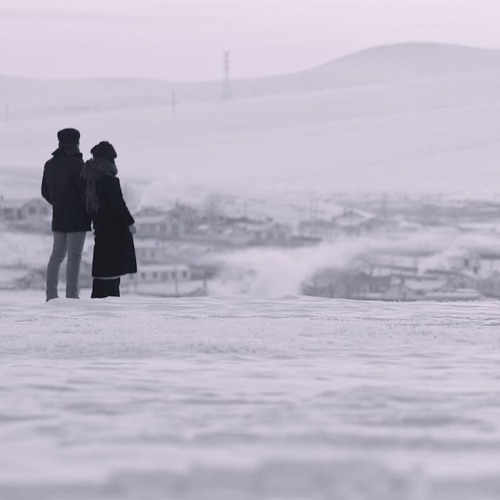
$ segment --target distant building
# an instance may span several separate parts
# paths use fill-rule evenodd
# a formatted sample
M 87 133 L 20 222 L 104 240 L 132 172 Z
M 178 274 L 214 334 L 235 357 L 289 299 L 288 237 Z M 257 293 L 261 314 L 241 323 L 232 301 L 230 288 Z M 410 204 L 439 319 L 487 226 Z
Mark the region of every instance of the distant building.
M 193 232 L 197 227 L 204 222 L 200 213 L 198 210 L 188 205 L 177 203 L 174 207 L 167 212 L 171 219 L 179 222 L 185 229 L 187 233 Z
M 47 218 L 51 215 L 51 206 L 46 201 L 41 198 L 25 199 L 6 199 L 2 196 L 0 199 L 0 219 L 11 222 L 32 221 Z
M 263 221 L 241 220 L 227 225 L 220 235 L 220 238 L 226 243 L 237 246 L 290 246 L 292 239 L 292 230 L 290 226 L 286 224 L 277 222 L 271 220 Z
M 334 225 L 338 234 L 353 236 L 358 236 L 375 232 L 385 227 L 381 218 L 371 213 L 356 209 L 350 209 L 345 209 L 343 213 L 332 218 L 332 222 Z
M 478 254 L 481 270 L 484 273 L 489 273 L 500 272 L 500 252 L 490 251 L 479 251 Z
M 461 288 L 472 289 L 479 290 L 480 276 L 475 273 L 464 271 L 445 270 L 439 269 L 435 269 L 431 270 L 427 270 L 422 276 L 425 277 L 439 279 L 443 280 L 450 286 L 456 289 Z
M 156 206 L 144 206 L 138 210 L 135 214 L 135 216 L 140 217 L 148 216 L 165 215 L 166 211 L 163 209 Z
M 167 257 L 166 248 L 164 244 L 158 240 L 136 239 L 135 243 L 135 247 L 136 255 L 138 262 L 146 264 L 153 263 L 165 263 Z
M 135 225 L 137 229 L 137 238 L 143 238 L 166 239 L 181 239 L 186 233 L 186 227 L 182 221 L 168 214 L 161 214 L 159 215 L 140 215 L 135 218 Z
M 270 221 L 261 225 L 250 226 L 246 227 L 253 236 L 251 243 L 257 245 L 287 245 L 291 242 L 292 232 L 291 227 L 286 224 L 277 222 Z
M 404 301 L 417 301 L 421 300 L 444 301 L 454 301 L 461 300 L 468 301 L 480 299 L 481 295 L 474 289 L 457 288 L 442 280 L 416 280 L 408 280 L 398 285 L 393 285 L 381 293 L 367 294 L 364 298 L 371 300 Z
M 373 251 L 369 258 L 371 264 L 375 266 L 393 266 L 407 268 L 412 268 L 416 274 L 421 270 L 429 260 L 435 256 L 435 252 L 431 251 L 415 249 L 399 249 L 383 248 L 385 249 Z
M 143 265 L 139 267 L 137 274 L 131 275 L 127 275 L 126 281 L 134 281 L 138 283 L 154 283 L 190 281 L 191 279 L 191 272 L 189 266 L 185 265 Z
M 481 293 L 486 297 L 500 298 L 500 272 L 495 270 L 490 274 L 486 277 L 478 281 L 478 288 Z
M 448 257 L 448 264 L 450 269 L 453 270 L 469 271 L 476 274 L 478 273 L 481 267 L 481 260 L 480 255 L 474 252 L 470 251 L 464 251 Z
M 352 270 L 332 269 L 325 269 L 315 274 L 304 286 L 303 292 L 309 295 L 354 299 L 398 301 L 433 300 L 475 300 L 481 297 L 480 282 L 474 274 L 466 271 L 440 270 L 435 270 L 419 273 L 418 267 L 401 265 L 377 263 L 362 263 Z M 484 284 L 484 289 L 500 290 L 500 284 L 493 281 Z
M 418 274 L 418 269 L 416 266 L 406 265 L 402 265 L 386 263 L 372 263 L 365 266 L 367 275 L 375 277 L 386 276 L 391 276 L 392 282 L 398 282 L 402 281 L 407 278 L 417 276 Z
M 325 240 L 332 240 L 340 236 L 360 236 L 379 231 L 387 226 L 381 218 L 369 212 L 357 209 L 349 208 L 344 208 L 343 212 L 333 215 L 329 219 L 321 218 L 300 221 L 297 228 L 299 236 L 318 238 Z
M 304 237 L 313 238 L 319 238 L 324 240 L 328 240 L 332 239 L 337 235 L 337 231 L 336 226 L 334 222 L 330 220 L 314 219 L 316 220 L 308 220 L 299 222 L 297 229 L 300 236 Z
M 363 299 L 370 293 L 380 293 L 385 291 L 391 287 L 391 275 L 376 276 L 371 275 L 360 269 L 354 270 L 328 269 L 324 269 L 313 276 L 309 282 L 304 284 L 302 292 L 308 295 L 334 298 Z
M 195 233 L 198 227 L 203 223 L 203 219 L 198 210 L 190 206 L 177 203 L 173 208 L 167 211 L 163 211 L 153 207 L 143 208 L 135 217 L 136 221 L 137 235 L 140 238 L 171 239 L 181 239 Z

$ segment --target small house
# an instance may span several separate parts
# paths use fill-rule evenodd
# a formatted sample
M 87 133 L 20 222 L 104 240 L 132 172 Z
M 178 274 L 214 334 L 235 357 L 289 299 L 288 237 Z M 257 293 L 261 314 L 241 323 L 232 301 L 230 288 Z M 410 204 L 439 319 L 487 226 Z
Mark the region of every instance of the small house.
M 299 235 L 303 237 L 316 238 L 327 240 L 333 239 L 337 234 L 335 225 L 333 221 L 318 219 L 313 220 L 307 220 L 299 222 L 298 227 L 298 231 Z
M 181 264 L 177 265 L 142 265 L 140 267 L 135 275 L 128 275 L 126 279 L 142 283 L 156 283 L 182 281 L 187 281 L 191 280 L 191 273 L 190 268 L 186 265 Z
M 184 223 L 169 214 L 159 214 L 161 215 L 136 216 L 135 225 L 137 229 L 137 237 L 140 238 L 168 239 L 180 239 L 185 235 L 186 231 Z
M 145 264 L 152 263 L 165 263 L 166 258 L 167 258 L 165 245 L 160 241 L 156 240 L 150 240 L 136 239 L 135 243 L 135 247 L 136 255 L 138 261 Z
M 343 213 L 337 216 L 331 218 L 336 229 L 337 233 L 350 236 L 358 236 L 375 232 L 383 228 L 384 225 L 381 219 L 375 215 L 371 213 L 356 209 L 345 209 Z
M 0 200 L 0 219 L 11 222 L 32 221 L 47 218 L 51 215 L 51 206 L 46 201 L 41 198 L 25 199 L 6 199 L 2 197 Z

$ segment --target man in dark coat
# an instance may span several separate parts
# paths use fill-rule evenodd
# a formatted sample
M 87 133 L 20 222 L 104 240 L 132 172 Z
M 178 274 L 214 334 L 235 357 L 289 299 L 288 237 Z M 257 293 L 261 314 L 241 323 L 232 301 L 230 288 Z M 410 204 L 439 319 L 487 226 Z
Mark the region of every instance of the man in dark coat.
M 102 298 L 110 296 L 120 296 L 119 288 L 121 276 L 137 272 L 136 254 L 132 235 L 135 231 L 134 220 L 125 203 L 117 173 L 115 161 L 117 155 L 113 146 L 108 141 L 103 141 L 91 149 L 93 158 L 85 163 L 81 176 L 82 188 L 84 195 L 86 209 L 92 218 L 95 240 L 92 268 L 93 285 L 91 298 Z
M 58 297 L 58 285 L 60 267 L 67 253 L 66 278 L 66 298 L 79 298 L 79 289 L 78 285 L 81 259 L 86 232 L 91 230 L 90 219 L 86 212 L 79 188 L 79 179 L 83 165 L 82 155 L 79 150 L 80 133 L 76 129 L 69 128 L 58 131 L 59 148 L 53 153 L 52 158 L 45 164 L 41 188 L 42 196 L 52 205 L 53 213 L 52 219 L 53 243 L 53 249 L 47 268 L 46 293 L 47 301 Z

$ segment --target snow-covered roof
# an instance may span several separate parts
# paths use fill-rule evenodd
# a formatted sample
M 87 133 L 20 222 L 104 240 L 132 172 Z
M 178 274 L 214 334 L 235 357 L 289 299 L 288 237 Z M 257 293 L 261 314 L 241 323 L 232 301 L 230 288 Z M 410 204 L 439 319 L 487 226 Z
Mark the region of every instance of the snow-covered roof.
M 3 198 L 5 199 L 0 200 L 0 209 L 4 208 L 17 209 L 21 209 L 28 205 L 35 203 L 36 204 L 43 204 L 47 203 L 41 198 L 21 199 L 7 199 Z
M 306 226 L 318 228 L 323 228 L 332 229 L 334 226 L 334 222 L 330 221 L 331 220 L 318 219 L 314 219 L 312 220 L 304 220 L 299 223 L 302 226 Z
M 410 266 L 400 265 L 392 263 L 386 262 L 388 263 L 382 262 L 375 262 L 370 264 L 372 268 L 387 269 L 398 271 L 404 271 L 413 272 L 417 273 L 418 269 L 416 266 Z
M 483 260 L 500 260 L 500 252 L 491 250 L 492 251 L 480 251 L 478 252 L 478 256 Z
M 148 264 L 144 265 L 140 265 L 138 272 L 159 272 L 180 271 L 189 270 L 189 266 L 182 264 L 160 264 L 162 265 L 153 264 L 149 265 Z
M 446 281 L 442 279 L 427 279 L 423 280 L 415 279 L 408 279 L 404 281 L 404 286 L 408 289 L 416 292 L 419 291 L 425 292 L 428 291 L 433 291 L 440 290 L 446 285 Z
M 136 249 L 163 249 L 166 247 L 161 242 L 157 240 L 145 239 L 135 239 L 134 244 Z
M 158 215 L 136 216 L 135 219 L 135 224 L 159 224 L 167 220 L 171 220 L 171 216 L 170 216 L 166 214 L 161 214 L 163 215 Z

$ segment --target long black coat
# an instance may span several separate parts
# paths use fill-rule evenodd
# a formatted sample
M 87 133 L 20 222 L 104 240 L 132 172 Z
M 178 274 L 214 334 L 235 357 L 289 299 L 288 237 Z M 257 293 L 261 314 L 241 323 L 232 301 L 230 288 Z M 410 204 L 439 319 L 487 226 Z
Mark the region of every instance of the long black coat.
M 63 150 L 59 149 L 53 153 L 53 158 L 45 163 L 41 189 L 42 196 L 51 204 L 53 209 L 52 226 L 52 231 L 61 232 L 80 232 L 91 231 L 90 218 L 86 212 L 79 188 L 79 177 L 84 163 L 81 154 L 76 151 L 69 154 Z
M 92 276 L 97 278 L 116 277 L 137 272 L 136 254 L 132 235 L 128 226 L 134 224 L 134 220 L 127 207 L 123 197 L 119 179 L 113 176 L 103 176 L 96 183 L 96 192 L 99 203 L 99 209 L 93 217 L 95 240 L 92 269 Z

